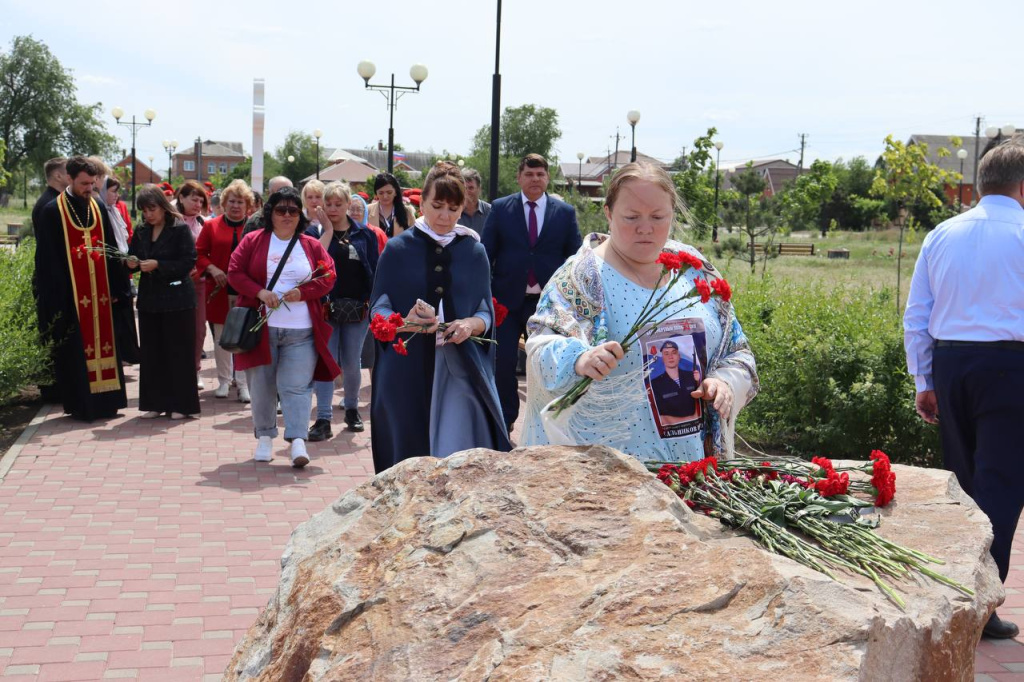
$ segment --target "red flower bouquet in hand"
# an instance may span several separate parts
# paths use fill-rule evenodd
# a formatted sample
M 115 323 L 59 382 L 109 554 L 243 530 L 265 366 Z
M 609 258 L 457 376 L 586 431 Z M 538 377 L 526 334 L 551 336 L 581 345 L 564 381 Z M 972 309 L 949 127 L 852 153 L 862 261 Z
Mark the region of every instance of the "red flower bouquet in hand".
M 376 340 L 386 343 L 391 343 L 394 350 L 400 355 L 408 355 L 406 340 L 399 338 L 395 340 L 402 328 L 413 329 L 412 334 L 427 333 L 428 328 L 418 323 L 409 322 L 400 313 L 392 313 L 386 318 L 379 313 L 373 315 L 369 327 L 371 333 Z M 474 336 L 470 336 L 468 340 L 480 343 L 496 343 L 491 339 Z M 450 323 L 440 323 L 436 326 L 438 331 L 443 332 L 450 327 Z M 413 337 L 410 333 L 409 340 Z
M 509 311 L 507 307 L 499 303 L 496 298 L 492 298 L 492 302 L 495 312 L 495 327 L 500 327 L 507 317 Z
M 296 285 L 297 288 L 314 281 L 322 279 L 331 280 L 336 279 L 336 273 L 333 267 L 333 263 L 329 263 L 323 260 L 318 260 L 316 266 L 308 276 Z M 254 332 L 267 324 L 269 317 L 277 308 L 268 308 L 262 305 L 263 313 L 258 321 L 250 330 Z M 281 305 L 290 310 L 288 304 L 282 298 L 278 307 Z
M 668 294 L 691 267 L 701 273 L 705 265 L 700 258 L 684 251 L 679 253 L 662 252 L 655 261 L 662 266 L 662 278 L 669 276 L 668 284 L 662 289 L 653 289 L 639 316 L 630 329 L 625 338 L 619 342 L 625 354 L 639 339 L 640 334 L 649 324 L 655 332 L 659 325 L 696 302 L 707 303 L 714 295 L 726 301 L 731 297 L 731 291 L 725 279 L 719 279 L 710 284 L 700 275 L 695 278 L 693 285 L 685 295 L 667 300 Z M 548 405 L 546 410 L 554 412 L 556 417 L 583 397 L 593 381 L 589 376 L 578 381 L 562 396 Z

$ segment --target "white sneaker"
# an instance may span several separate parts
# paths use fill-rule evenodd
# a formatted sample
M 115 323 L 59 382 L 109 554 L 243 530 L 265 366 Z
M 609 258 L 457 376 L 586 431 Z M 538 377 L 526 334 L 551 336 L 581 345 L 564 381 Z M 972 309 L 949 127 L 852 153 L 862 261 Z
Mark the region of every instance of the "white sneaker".
M 222 382 L 217 387 L 214 392 L 214 397 L 219 399 L 223 399 L 228 397 L 230 387 L 230 383 L 226 383 Z
M 239 402 L 244 403 L 250 403 L 251 399 L 249 391 L 246 386 L 242 386 L 238 388 L 238 398 Z
M 142 419 L 154 419 L 160 416 L 163 413 L 156 411 L 149 411 L 139 416 Z
M 309 457 L 306 450 L 304 439 L 294 439 L 291 444 L 291 461 L 294 468 L 300 469 L 306 466 L 309 462 Z
M 258 444 L 254 454 L 254 460 L 258 462 L 268 462 L 272 461 L 272 439 L 268 436 L 263 436 L 258 438 Z
M 200 390 L 205 390 L 205 384 L 202 378 L 200 377 L 198 378 L 197 379 L 197 389 Z

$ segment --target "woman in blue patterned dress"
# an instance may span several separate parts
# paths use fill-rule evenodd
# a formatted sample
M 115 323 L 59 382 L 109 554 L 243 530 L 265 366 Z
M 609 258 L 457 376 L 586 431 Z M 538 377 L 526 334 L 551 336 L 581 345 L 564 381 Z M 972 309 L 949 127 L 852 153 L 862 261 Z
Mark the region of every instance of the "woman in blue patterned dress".
M 604 210 L 609 223 L 609 235 L 589 234 L 580 250 L 555 273 L 542 293 L 535 316 L 530 319 L 527 349 L 527 413 L 522 444 L 605 444 L 643 460 L 688 461 L 732 452 L 736 414 L 757 394 L 759 386 L 754 358 L 730 302 L 716 295 L 705 303 L 694 297 L 672 308 L 625 353 L 617 339 L 624 339 L 653 293 L 660 294 L 670 282 L 657 260 L 662 253 L 686 253 L 699 259 L 701 269 L 689 268 L 666 295 L 666 301 L 686 296 L 699 278 L 711 281 L 721 275 L 695 248 L 669 239 L 675 213 L 683 208 L 671 180 L 662 169 L 643 163 L 631 163 L 615 174 L 608 191 Z M 558 415 L 546 408 L 584 376 L 595 380 L 581 400 Z

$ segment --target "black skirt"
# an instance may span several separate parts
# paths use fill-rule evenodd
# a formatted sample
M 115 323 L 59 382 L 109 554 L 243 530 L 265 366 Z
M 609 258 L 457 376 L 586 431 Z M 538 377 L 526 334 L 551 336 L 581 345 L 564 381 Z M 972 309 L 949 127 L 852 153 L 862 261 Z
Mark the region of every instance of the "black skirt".
M 159 312 L 139 312 L 140 350 L 139 407 L 140 411 L 175 412 L 191 415 L 198 415 L 200 410 L 194 354 L 195 336 L 195 308 L 182 310 Z

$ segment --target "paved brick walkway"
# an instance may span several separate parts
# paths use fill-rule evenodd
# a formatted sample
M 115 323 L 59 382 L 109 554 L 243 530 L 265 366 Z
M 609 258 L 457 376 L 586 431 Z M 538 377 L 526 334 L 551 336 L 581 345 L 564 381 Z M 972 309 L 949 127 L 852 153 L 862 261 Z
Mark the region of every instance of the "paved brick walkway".
M 120 418 L 92 425 L 75 422 L 52 410 L 33 426 L 0 463 L 0 502 L 0 680 L 219 680 L 237 641 L 254 620 L 276 587 L 281 553 L 293 528 L 372 474 L 368 435 L 345 432 L 337 409 L 334 439 L 310 445 L 312 463 L 300 472 L 290 468 L 285 442 L 275 441 L 276 461 L 258 466 L 250 460 L 254 442 L 247 408 L 233 400 L 214 400 L 211 389 L 202 393 L 202 419 L 190 421 L 141 420 L 135 407 L 135 370 L 128 370 L 130 406 Z M 977 651 L 977 680 L 1024 680 L 1024 647 L 1019 641 L 982 642 Z M 1008 599 L 999 612 L 1024 627 L 1024 561 L 1019 561 L 1007 583 Z M 364 372 L 363 417 L 368 417 L 368 372 Z M 203 375 L 209 386 L 214 384 L 212 361 L 205 361 Z M 1024 531 L 1015 543 L 1024 553 Z

